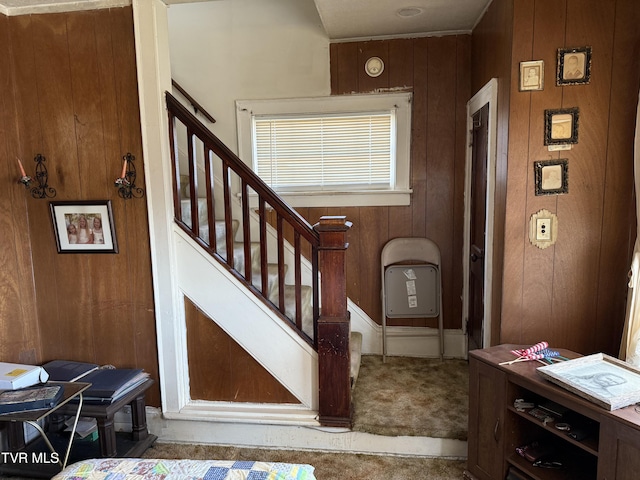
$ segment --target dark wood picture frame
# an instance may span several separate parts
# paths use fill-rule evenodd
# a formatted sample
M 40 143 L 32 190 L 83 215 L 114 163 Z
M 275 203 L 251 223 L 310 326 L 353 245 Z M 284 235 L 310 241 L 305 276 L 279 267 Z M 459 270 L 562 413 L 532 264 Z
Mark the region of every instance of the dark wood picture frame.
M 535 192 L 535 196 L 546 195 L 564 194 L 568 193 L 568 159 L 538 161 L 534 162 Z
M 579 109 L 575 107 L 564 109 L 551 109 L 545 110 L 545 145 L 553 145 L 578 144 L 578 133 Z
M 66 201 L 50 202 L 50 208 L 57 249 L 58 253 L 118 253 L 112 209 L 110 200 L 92 200 L 90 201 Z
M 590 80 L 591 70 L 591 54 L 592 50 L 590 46 L 575 48 L 559 48 L 557 52 L 557 72 L 556 83 L 558 86 L 569 85 L 577 85 L 588 84 Z

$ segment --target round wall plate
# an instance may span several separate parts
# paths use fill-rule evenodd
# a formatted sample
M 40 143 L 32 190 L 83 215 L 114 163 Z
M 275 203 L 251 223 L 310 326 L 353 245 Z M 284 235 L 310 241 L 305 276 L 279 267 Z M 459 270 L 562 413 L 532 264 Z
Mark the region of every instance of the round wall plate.
M 384 67 L 384 63 L 382 59 L 374 56 L 368 59 L 365 64 L 365 71 L 369 76 L 373 77 L 377 77 L 383 73 Z

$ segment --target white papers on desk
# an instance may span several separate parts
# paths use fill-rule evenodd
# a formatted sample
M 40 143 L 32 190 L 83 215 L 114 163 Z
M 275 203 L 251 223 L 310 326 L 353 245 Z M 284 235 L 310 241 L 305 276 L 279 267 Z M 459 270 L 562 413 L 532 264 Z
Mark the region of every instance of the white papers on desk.
M 0 390 L 12 390 L 29 387 L 36 384 L 46 382 L 50 376 L 41 366 L 7 363 L 0 362 Z

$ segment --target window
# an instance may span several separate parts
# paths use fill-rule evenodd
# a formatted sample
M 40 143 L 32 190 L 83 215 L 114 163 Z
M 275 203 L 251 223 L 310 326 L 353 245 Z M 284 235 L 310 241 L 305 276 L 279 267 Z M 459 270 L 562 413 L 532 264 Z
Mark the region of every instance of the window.
M 409 173 L 411 94 L 358 95 L 304 99 L 237 101 L 239 150 L 240 157 L 249 163 L 259 176 L 293 206 L 351 206 L 374 205 L 409 205 Z

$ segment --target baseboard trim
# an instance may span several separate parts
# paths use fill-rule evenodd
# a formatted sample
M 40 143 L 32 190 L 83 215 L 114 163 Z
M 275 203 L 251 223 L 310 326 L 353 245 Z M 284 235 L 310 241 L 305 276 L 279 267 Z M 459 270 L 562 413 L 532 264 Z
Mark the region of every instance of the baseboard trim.
M 148 413 L 148 424 L 150 432 L 158 437 L 159 443 L 178 443 L 201 444 L 250 448 L 283 449 L 378 455 L 388 455 L 412 457 L 436 457 L 452 459 L 467 459 L 467 442 L 462 440 L 404 436 L 388 437 L 352 431 L 340 428 L 219 422 L 196 420 L 182 420 L 175 418 L 167 418 L 156 411 Z
M 434 358 L 440 358 L 439 333 L 437 328 L 421 327 L 387 327 L 387 355 L 392 356 L 404 356 Z M 467 358 L 467 339 L 462 330 L 456 329 L 444 329 L 444 358 Z

